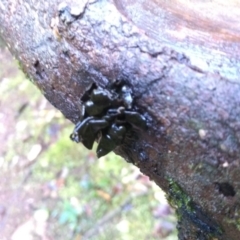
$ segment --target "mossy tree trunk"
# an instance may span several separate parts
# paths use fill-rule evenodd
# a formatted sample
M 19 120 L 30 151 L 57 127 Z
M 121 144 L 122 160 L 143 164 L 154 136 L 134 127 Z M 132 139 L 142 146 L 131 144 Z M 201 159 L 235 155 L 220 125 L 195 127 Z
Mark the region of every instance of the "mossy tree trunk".
M 0 0 L 0 35 L 20 63 L 24 71 L 49 101 L 74 123 L 78 121 L 80 98 L 87 86 L 94 81 L 103 88 L 116 79 L 125 79 L 132 87 L 135 103 L 141 113 L 145 114 L 149 126 L 147 132 L 140 132 L 137 141 L 129 142 L 128 146 L 118 147 L 117 152 L 137 166 L 166 192 L 170 202 L 177 207 L 179 218 L 179 239 L 209 239 L 238 240 L 240 235 L 240 84 L 239 75 L 240 63 L 239 58 L 240 54 L 239 13 L 236 9 L 238 5 L 237 1 L 226 2 L 215 0 L 210 2 L 178 0 L 168 1 L 162 0 L 140 1 L 114 0 L 67 0 L 63 3 L 59 0 L 48 1 L 40 0 Z

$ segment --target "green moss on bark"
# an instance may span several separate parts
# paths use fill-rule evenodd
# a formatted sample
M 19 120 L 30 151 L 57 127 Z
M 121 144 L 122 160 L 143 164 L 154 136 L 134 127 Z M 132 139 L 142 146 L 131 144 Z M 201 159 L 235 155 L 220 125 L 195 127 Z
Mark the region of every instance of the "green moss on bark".
M 189 226 L 193 225 L 193 226 L 196 230 L 196 235 L 204 233 L 206 237 L 206 239 L 212 239 L 213 237 L 217 237 L 221 235 L 222 234 L 222 230 L 220 226 L 211 218 L 208 217 L 207 213 L 203 212 L 203 211 L 200 206 L 199 206 L 195 203 L 193 201 L 189 195 L 184 191 L 178 183 L 171 178 L 168 178 L 169 186 L 169 190 L 167 196 L 167 198 L 172 207 L 176 208 L 177 217 L 178 217 L 179 224 L 180 226 L 183 221 L 186 225 L 186 221 L 189 225 Z

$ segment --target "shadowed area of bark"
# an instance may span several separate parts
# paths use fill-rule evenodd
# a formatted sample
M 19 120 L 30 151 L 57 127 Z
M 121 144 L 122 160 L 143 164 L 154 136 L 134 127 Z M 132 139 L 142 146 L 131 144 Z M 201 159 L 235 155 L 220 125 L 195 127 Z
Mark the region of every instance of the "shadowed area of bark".
M 144 1 L 131 2 L 103 0 L 67 1 L 63 3 L 58 0 L 53 1 L 33 0 L 17 1 L 1 0 L 0 5 L 0 34 L 20 63 L 24 71 L 50 102 L 62 112 L 67 118 L 76 123 L 79 116 L 80 98 L 88 85 L 94 81 L 103 88 L 116 79 L 123 79 L 131 85 L 135 101 L 135 106 L 148 120 L 148 131 L 138 133 L 138 141 L 129 140 L 115 151 L 137 166 L 166 192 L 169 200 L 178 209 L 179 221 L 179 239 L 238 239 L 240 228 L 240 206 L 239 195 L 240 167 L 240 81 L 238 77 L 240 66 L 238 58 L 240 48 L 234 37 L 228 38 L 234 31 L 234 26 L 227 32 L 223 31 L 223 26 L 219 22 L 223 34 L 215 41 L 213 37 L 208 43 L 205 35 L 193 30 L 201 27 L 201 23 L 193 25 L 193 14 L 188 18 L 191 24 L 185 26 L 189 31 L 189 38 L 176 39 L 179 21 L 182 16 L 176 7 L 169 13 L 170 6 L 162 3 L 166 1 L 151 1 L 143 7 Z M 161 20 L 154 25 L 150 18 L 156 19 L 158 11 L 162 13 L 168 12 L 167 23 L 161 30 Z M 202 31 L 208 32 L 211 37 L 215 36 L 210 30 L 211 26 Z M 169 29 L 174 26 L 171 34 Z

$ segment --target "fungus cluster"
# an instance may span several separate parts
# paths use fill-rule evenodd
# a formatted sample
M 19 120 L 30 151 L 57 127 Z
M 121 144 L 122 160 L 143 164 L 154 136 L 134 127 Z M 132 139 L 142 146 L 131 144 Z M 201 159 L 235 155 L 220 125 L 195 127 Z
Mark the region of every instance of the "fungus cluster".
M 81 98 L 82 104 L 82 109 L 80 119 L 69 138 L 77 143 L 81 142 L 87 149 L 92 149 L 95 139 L 98 143 L 97 152 L 98 159 L 112 151 L 123 143 L 127 134 L 130 133 L 134 129 L 145 130 L 147 126 L 144 116 L 133 110 L 133 101 L 131 88 L 126 85 L 124 81 L 116 81 L 104 89 L 100 87 L 95 83 L 92 83 L 86 90 Z

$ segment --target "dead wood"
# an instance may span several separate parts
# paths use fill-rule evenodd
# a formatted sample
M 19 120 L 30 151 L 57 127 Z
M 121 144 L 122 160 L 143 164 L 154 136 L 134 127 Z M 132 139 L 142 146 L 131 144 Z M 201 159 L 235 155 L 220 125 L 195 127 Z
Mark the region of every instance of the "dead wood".
M 170 202 L 177 207 L 179 218 L 179 239 L 239 239 L 240 229 L 240 102 L 239 57 L 240 53 L 239 38 L 239 11 L 236 11 L 237 1 L 224 2 L 217 0 L 205 3 L 205 1 L 175 1 L 154 0 L 150 1 L 104 0 L 88 0 L 82 1 L 68 0 L 63 3 L 59 0 L 48 1 L 40 0 L 0 0 L 0 35 L 21 64 L 23 70 L 49 101 L 74 123 L 78 121 L 80 98 L 86 87 L 94 81 L 102 87 L 117 79 L 124 79 L 131 85 L 135 99 L 135 105 L 148 121 L 148 131 L 139 133 L 138 141 L 131 141 L 117 149 L 118 153 L 137 166 L 166 192 Z

